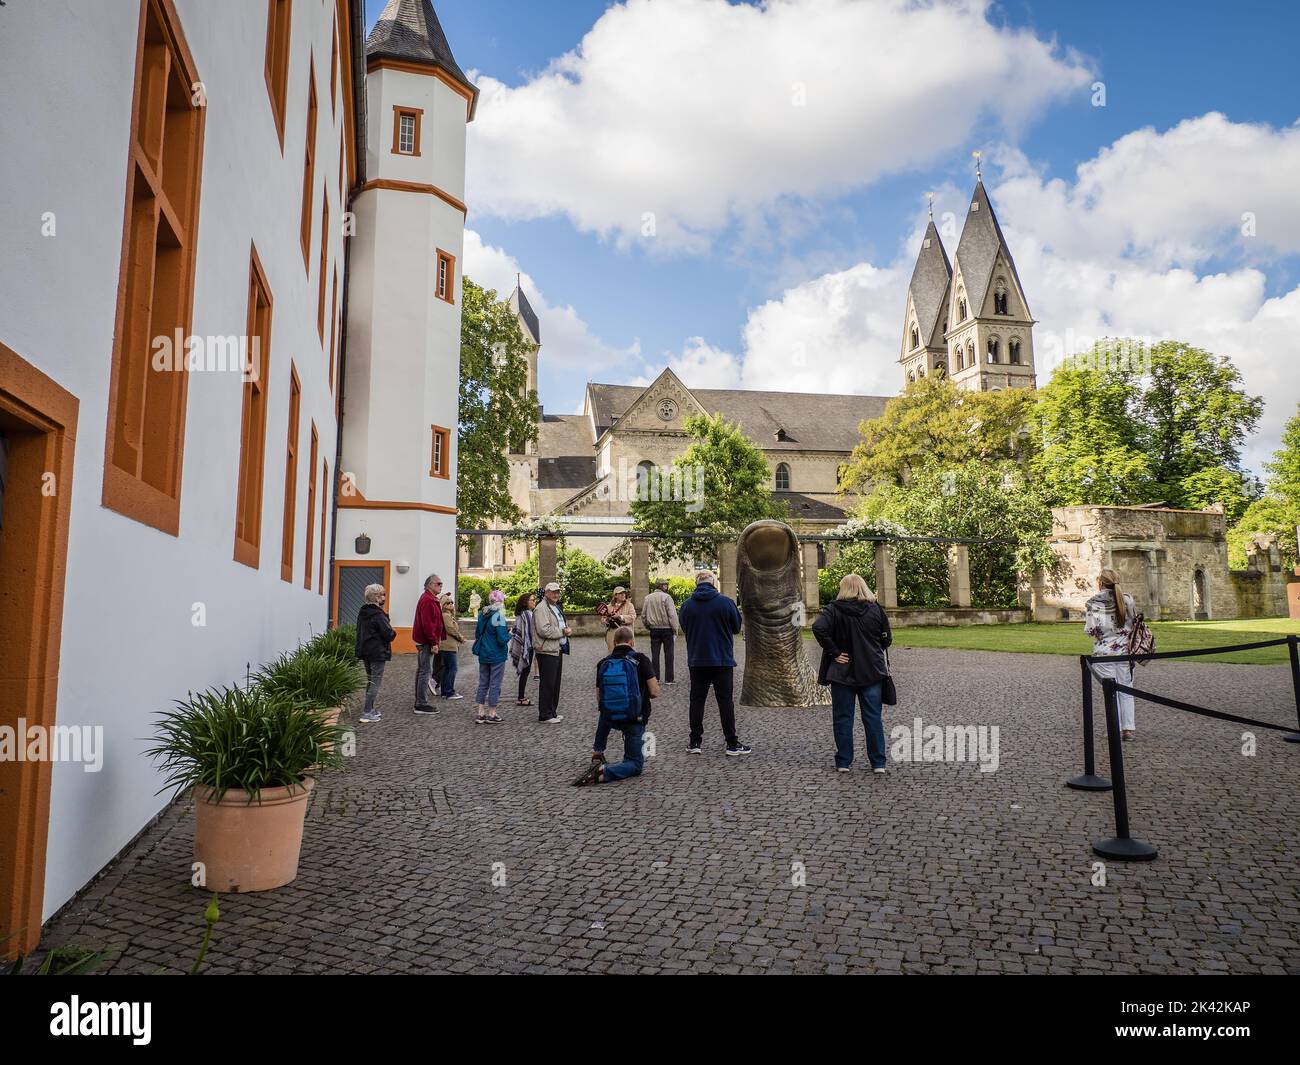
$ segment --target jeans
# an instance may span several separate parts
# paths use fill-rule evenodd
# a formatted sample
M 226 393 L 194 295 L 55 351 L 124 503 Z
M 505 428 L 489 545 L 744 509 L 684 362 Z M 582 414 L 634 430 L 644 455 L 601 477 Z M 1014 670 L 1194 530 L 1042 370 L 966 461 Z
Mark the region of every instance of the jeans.
M 500 691 L 506 663 L 504 661 L 490 664 L 480 661 L 479 668 L 479 679 L 476 697 L 476 703 L 481 706 L 486 705 L 491 708 L 496 708 L 499 701 Z
M 418 644 L 417 649 L 418 654 L 414 696 L 416 709 L 429 708 L 429 693 L 428 684 L 430 677 L 434 672 L 433 665 L 438 653 L 434 645 Z
M 739 745 L 736 727 L 733 694 L 733 667 L 717 666 L 693 666 L 689 668 L 690 678 L 689 714 L 690 746 L 695 748 L 701 744 L 703 736 L 703 713 L 710 686 L 717 699 L 722 729 L 728 746 L 734 747 Z
M 854 756 L 854 731 L 855 703 L 861 703 L 861 713 L 867 740 L 868 757 L 872 768 L 883 768 L 886 764 L 886 751 L 882 717 L 881 683 L 860 687 L 831 683 L 833 729 L 836 748 L 835 763 L 838 768 L 851 767 Z
M 1108 678 L 1130 687 L 1133 687 L 1132 665 L 1128 662 L 1105 662 L 1091 664 L 1093 675 L 1099 679 Z M 1122 692 L 1116 692 L 1121 730 L 1135 730 L 1135 708 L 1133 696 Z
M 440 651 L 438 657 L 438 663 L 441 667 L 440 691 L 443 698 L 449 698 L 455 694 L 455 683 L 458 672 L 458 656 L 456 651 Z
M 540 687 L 538 703 L 539 721 L 549 720 L 557 716 L 562 679 L 563 654 L 538 654 L 537 658 L 540 674 Z
M 650 630 L 651 640 L 651 653 L 655 677 L 669 683 L 674 680 L 674 658 L 675 634 L 671 628 L 655 628 Z M 660 662 L 661 648 L 663 653 L 665 670 L 660 673 Z
M 364 660 L 365 669 L 368 679 L 363 712 L 370 713 L 374 710 L 375 700 L 379 690 L 386 664 L 386 660 Z
M 613 729 L 617 729 L 623 733 L 623 762 L 607 765 L 603 769 L 605 782 L 624 779 L 642 774 L 644 764 L 644 723 L 636 723 L 619 725 L 611 722 L 606 714 L 601 714 L 598 724 L 593 748 L 593 752 L 604 754 L 609 732 Z

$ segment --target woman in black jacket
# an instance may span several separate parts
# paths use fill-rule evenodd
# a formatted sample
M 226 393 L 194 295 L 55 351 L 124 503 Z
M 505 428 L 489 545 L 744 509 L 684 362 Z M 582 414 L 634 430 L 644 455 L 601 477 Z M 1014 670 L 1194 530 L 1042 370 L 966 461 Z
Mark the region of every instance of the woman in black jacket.
M 823 649 L 818 681 L 831 687 L 836 769 L 848 773 L 854 757 L 853 732 L 856 703 L 860 703 L 870 761 L 874 774 L 885 773 L 886 753 L 882 716 L 882 683 L 889 673 L 885 650 L 893 640 L 888 617 L 863 578 L 854 572 L 841 579 L 837 598 L 822 611 L 812 627 L 813 634 Z
M 366 587 L 364 594 L 365 602 L 358 613 L 355 655 L 364 662 L 368 680 L 363 714 L 358 719 L 363 722 L 375 722 L 381 720 L 381 712 L 375 708 L 375 699 L 381 684 L 385 665 L 391 658 L 391 645 L 396 636 L 385 611 L 386 593 L 383 585 L 373 584 Z

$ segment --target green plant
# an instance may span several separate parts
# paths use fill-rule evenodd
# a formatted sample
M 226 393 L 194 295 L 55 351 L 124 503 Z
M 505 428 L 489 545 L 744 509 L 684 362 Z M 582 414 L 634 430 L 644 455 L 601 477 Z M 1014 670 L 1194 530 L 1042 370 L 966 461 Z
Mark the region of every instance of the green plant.
M 172 788 L 178 793 L 196 785 L 214 788 L 218 802 L 230 788 L 248 792 L 253 802 L 263 788 L 288 787 L 300 783 L 309 768 L 340 766 L 342 729 L 326 723 L 318 710 L 286 694 L 268 692 L 256 684 L 245 690 L 237 687 L 213 688 L 178 701 L 174 709 L 162 713 L 156 731 L 157 742 L 145 753 L 159 760 L 167 778 L 160 792 Z
M 356 628 L 354 624 L 345 624 L 318 634 L 307 644 L 305 649 L 311 652 L 327 655 L 350 663 L 355 660 Z
M 673 576 L 675 577 L 657 577 L 655 581 L 667 579 L 668 584 L 667 591 L 679 608 L 692 594 L 696 587 L 694 579 L 690 577 Z
M 97 951 L 73 945 L 68 945 L 51 949 L 40 964 L 30 975 L 85 975 L 92 972 L 111 956 L 111 952 Z M 21 955 L 9 967 L 7 975 L 22 975 L 22 969 L 27 957 Z
M 495 585 L 485 579 L 467 575 L 458 577 L 457 588 L 457 612 L 467 616 L 470 612 L 470 600 L 472 595 L 476 590 L 479 594 L 482 602 L 486 602 L 489 594 Z
M 273 663 L 262 668 L 256 676 L 256 681 L 268 694 L 285 694 L 318 709 L 340 707 L 365 686 L 364 673 L 356 660 L 346 661 L 315 650 L 309 647 L 283 654 Z

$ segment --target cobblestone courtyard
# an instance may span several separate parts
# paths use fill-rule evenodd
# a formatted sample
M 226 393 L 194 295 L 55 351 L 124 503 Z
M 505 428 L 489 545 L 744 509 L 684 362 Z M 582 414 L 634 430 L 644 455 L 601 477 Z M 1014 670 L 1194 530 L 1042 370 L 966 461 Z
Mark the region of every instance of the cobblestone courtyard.
M 566 669 L 561 725 L 538 726 L 534 710 L 503 702 L 504 726 L 473 725 L 473 660 L 463 653 L 460 689 L 469 696 L 431 719 L 410 714 L 414 658 L 395 659 L 384 682 L 382 723 L 358 726 L 358 751 L 344 769 L 324 774 L 311 801 L 298 880 L 274 893 L 223 896 L 207 973 L 633 972 L 1169 972 L 1300 973 L 1300 819 L 1295 815 L 1300 749 L 1261 729 L 1257 756 L 1242 757 L 1240 727 L 1139 703 L 1137 741 L 1126 747 L 1134 835 L 1161 848 L 1153 864 L 1109 864 L 1107 886 L 1093 886 L 1092 839 L 1113 834 L 1111 796 L 1068 791 L 1061 781 L 1080 771 L 1077 660 L 1067 657 L 924 650 L 894 652 L 901 705 L 886 711 L 886 724 L 998 724 L 1001 768 L 982 774 L 974 764 L 892 764 L 886 777 L 869 774 L 859 725 L 857 763 L 850 775 L 832 772 L 829 709 L 738 709 L 741 738 L 755 748 L 749 758 L 725 758 L 714 705 L 706 711 L 705 754 L 686 755 L 686 671 L 656 704 L 651 726 L 658 748 L 641 779 L 587 789 L 569 786 L 588 758 L 595 718 L 591 670 L 604 642 L 579 640 Z M 130 851 L 49 927 L 41 948 L 68 943 L 114 950 L 110 971 L 139 973 L 188 968 L 201 939 L 206 895 L 190 886 L 191 817 L 185 803 L 173 805 Z M 1149 689 L 1287 724 L 1295 722 L 1287 667 L 1171 663 L 1148 666 L 1138 681 Z M 792 884 L 793 863 L 804 863 L 806 885 Z M 1106 770 L 1099 722 L 1099 772 Z

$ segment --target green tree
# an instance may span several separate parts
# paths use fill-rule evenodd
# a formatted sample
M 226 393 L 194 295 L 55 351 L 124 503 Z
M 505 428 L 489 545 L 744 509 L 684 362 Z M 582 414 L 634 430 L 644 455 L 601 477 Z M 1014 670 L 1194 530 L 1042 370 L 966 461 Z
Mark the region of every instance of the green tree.
M 482 288 L 464 276 L 462 286 L 457 506 L 462 527 L 486 528 L 494 519 L 513 523 L 524 516 L 510 497 L 507 449 L 521 450 L 525 443 L 536 439 L 540 410 L 536 392 L 527 389 L 528 344 L 508 303 L 498 298 L 495 291 Z
M 1282 446 L 1265 466 L 1270 476 L 1263 496 L 1249 505 L 1228 534 L 1230 564 L 1237 568 L 1245 567 L 1247 559 L 1247 547 L 1253 534 L 1272 533 L 1277 535 L 1285 567 L 1293 571 L 1297 565 L 1297 530 L 1300 525 L 1300 407 L 1287 424 L 1282 439 Z
M 1004 541 L 1008 543 L 971 545 L 969 554 L 972 602 L 975 607 L 1014 607 L 1018 600 L 1018 574 L 1042 568 L 1052 572 L 1058 562 L 1048 543 L 1052 525 L 1050 509 L 1022 467 L 1011 460 L 991 464 L 975 461 L 947 469 L 931 467 L 914 474 L 904 485 L 884 485 L 865 500 L 861 508 L 862 517 L 894 521 L 916 535 Z M 947 600 L 946 549 L 941 545 L 904 544 L 915 572 L 912 589 L 908 590 L 909 605 L 933 605 Z M 901 579 L 902 561 L 900 557 L 900 602 L 905 597 Z
M 651 479 L 662 485 L 680 484 L 687 490 L 640 493 L 628 506 L 635 531 L 676 535 L 703 534 L 711 541 L 710 551 L 715 551 L 719 542 L 737 535 L 752 521 L 767 518 L 785 519 L 788 507 L 774 497 L 770 484 L 771 474 L 765 455 L 749 441 L 738 425 L 727 421 L 721 414 L 689 416 L 683 425 L 692 443 L 673 461 L 671 474 Z M 692 539 L 651 540 L 651 551 L 656 561 L 680 560 L 689 563 L 703 554 L 701 541 Z M 640 498 L 644 494 L 661 498 Z M 683 498 L 662 498 L 675 495 Z
M 1297 412 L 1287 423 L 1282 439 L 1282 446 L 1274 455 L 1272 460 L 1264 465 L 1270 476 L 1268 490 L 1300 506 L 1300 405 Z
M 881 416 L 861 423 L 861 438 L 841 475 L 840 490 L 864 492 L 887 483 L 902 483 L 910 473 L 929 467 L 951 467 L 971 460 L 996 461 L 1020 455 L 1030 442 L 1024 432 L 1034 405 L 1034 393 L 1026 388 L 974 393 L 960 388 L 943 376 L 928 376 L 910 385 L 903 394 L 890 400 Z

